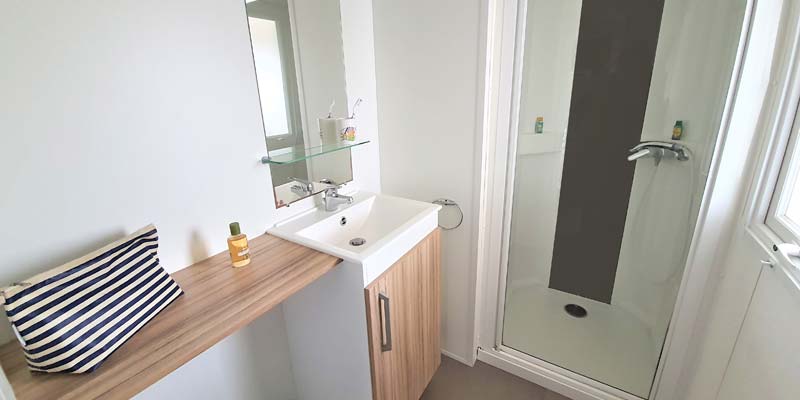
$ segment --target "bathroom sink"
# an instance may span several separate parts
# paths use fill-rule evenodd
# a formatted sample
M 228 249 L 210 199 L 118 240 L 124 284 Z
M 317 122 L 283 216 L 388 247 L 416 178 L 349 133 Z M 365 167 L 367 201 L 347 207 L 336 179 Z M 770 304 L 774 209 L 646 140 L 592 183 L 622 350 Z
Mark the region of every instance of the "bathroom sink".
M 268 233 L 341 258 L 346 261 L 361 264 L 364 270 L 365 285 L 372 281 L 437 227 L 439 205 L 385 195 L 366 192 L 360 192 L 353 195 L 354 203 L 341 206 L 339 210 L 331 212 L 316 208 L 275 225 Z

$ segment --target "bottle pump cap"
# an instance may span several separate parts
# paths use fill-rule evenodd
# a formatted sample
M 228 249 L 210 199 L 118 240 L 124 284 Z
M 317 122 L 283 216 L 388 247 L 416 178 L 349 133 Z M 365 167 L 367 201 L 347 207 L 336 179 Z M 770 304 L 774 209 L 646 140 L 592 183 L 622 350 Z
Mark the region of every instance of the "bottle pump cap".
M 234 236 L 241 234 L 241 232 L 240 227 L 238 222 L 233 222 L 229 224 L 229 226 L 231 235 Z

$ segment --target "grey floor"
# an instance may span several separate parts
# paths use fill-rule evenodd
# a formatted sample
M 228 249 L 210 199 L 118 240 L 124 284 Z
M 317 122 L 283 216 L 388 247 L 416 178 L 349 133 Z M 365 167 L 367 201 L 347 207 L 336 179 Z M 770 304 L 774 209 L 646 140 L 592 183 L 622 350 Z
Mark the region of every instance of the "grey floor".
M 442 357 L 442 363 L 422 397 L 423 400 L 551 400 L 570 400 L 565 397 L 479 361 L 476 365 L 472 368 L 446 357 Z

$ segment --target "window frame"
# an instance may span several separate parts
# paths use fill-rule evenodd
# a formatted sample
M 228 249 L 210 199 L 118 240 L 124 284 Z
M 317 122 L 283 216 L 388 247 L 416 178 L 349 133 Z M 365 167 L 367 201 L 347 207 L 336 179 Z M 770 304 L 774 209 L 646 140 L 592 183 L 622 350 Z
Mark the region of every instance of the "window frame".
M 793 114 L 791 117 L 792 123 L 788 136 L 788 140 L 780 145 L 773 154 L 773 160 L 781 159 L 779 163 L 775 161 L 778 174 L 777 179 L 770 189 L 770 199 L 767 211 L 763 222 L 782 242 L 787 243 L 800 244 L 800 221 L 794 221 L 785 215 L 796 185 L 800 184 L 800 108 L 796 105 L 790 109 Z
M 784 36 L 775 47 L 775 58 L 770 73 L 767 100 L 762 106 L 757 129 L 760 143 L 754 145 L 760 148 L 754 161 L 755 167 L 743 210 L 744 232 L 769 254 L 769 261 L 781 265 L 788 270 L 795 271 L 800 280 L 800 262 L 775 250 L 777 244 L 786 243 L 800 244 L 800 228 L 781 215 L 788 201 L 788 195 L 793 187 L 787 186 L 786 182 L 791 180 L 790 172 L 793 168 L 800 172 L 800 127 L 800 25 L 790 23 L 778 37 Z M 800 9 L 790 13 L 795 15 Z

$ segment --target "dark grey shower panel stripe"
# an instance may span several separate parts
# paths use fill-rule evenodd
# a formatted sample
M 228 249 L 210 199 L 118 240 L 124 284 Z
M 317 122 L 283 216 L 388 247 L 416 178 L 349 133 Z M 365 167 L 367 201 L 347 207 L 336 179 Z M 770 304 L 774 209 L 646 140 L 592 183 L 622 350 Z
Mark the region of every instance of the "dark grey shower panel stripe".
M 607 303 L 611 300 L 633 178 L 634 164 L 627 161 L 627 149 L 640 142 L 663 9 L 663 0 L 583 0 L 570 112 L 550 282 L 551 288 Z

